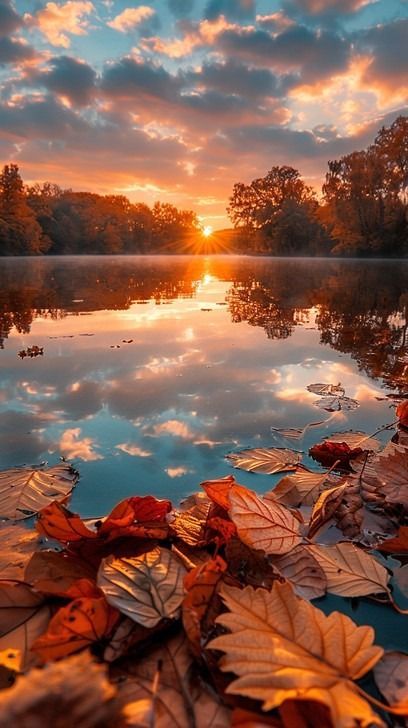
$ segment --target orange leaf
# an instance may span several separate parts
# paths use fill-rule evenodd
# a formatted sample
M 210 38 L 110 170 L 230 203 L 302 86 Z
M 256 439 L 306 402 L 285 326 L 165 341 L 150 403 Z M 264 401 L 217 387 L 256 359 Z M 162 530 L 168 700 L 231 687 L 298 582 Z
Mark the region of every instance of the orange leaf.
M 183 625 L 194 652 L 200 654 L 202 627 L 204 621 L 208 622 L 208 617 L 213 603 L 213 599 L 217 585 L 223 573 L 227 568 L 227 564 L 220 556 L 216 556 L 215 558 L 196 568 L 191 571 L 185 576 L 184 583 L 187 593 L 183 601 L 182 608 L 182 613 Z M 210 620 L 212 626 L 214 619 L 214 613 Z
M 232 538 L 237 535 L 237 530 L 235 525 L 232 521 L 216 516 L 208 519 L 207 524 L 208 528 L 210 528 L 218 532 L 221 536 L 223 541 L 226 543 Z
M 172 507 L 171 502 L 167 500 L 159 500 L 151 496 L 133 496 L 117 504 L 100 527 L 98 533 L 99 536 L 106 536 L 108 541 L 123 535 L 127 535 L 132 532 L 135 525 L 147 522 L 160 522 L 165 521 L 166 514 L 170 512 Z
M 396 410 L 397 417 L 399 418 L 399 423 L 404 427 L 408 428 L 408 400 L 403 400 L 398 406 Z
M 246 491 L 245 487 L 238 484 L 233 475 L 229 475 L 219 479 L 205 481 L 201 483 L 201 486 L 205 491 L 211 500 L 225 510 L 228 511 L 230 506 L 229 499 L 229 493 L 232 486 L 239 488 L 241 488 Z
M 75 600 L 58 611 L 51 620 L 46 633 L 37 639 L 32 646 L 33 651 L 37 653 L 44 662 L 64 657 L 108 636 L 112 630 L 119 617 L 118 611 L 109 606 L 104 597 L 84 597 Z
M 377 546 L 378 550 L 389 553 L 393 553 L 406 552 L 408 549 L 408 526 L 400 526 L 399 530 L 395 538 L 387 540 Z
M 67 543 L 81 541 L 84 539 L 92 539 L 97 538 L 97 534 L 86 527 L 80 516 L 71 512 L 58 502 L 54 502 L 40 511 L 36 525 L 37 530 L 48 537 L 55 539 L 63 543 Z

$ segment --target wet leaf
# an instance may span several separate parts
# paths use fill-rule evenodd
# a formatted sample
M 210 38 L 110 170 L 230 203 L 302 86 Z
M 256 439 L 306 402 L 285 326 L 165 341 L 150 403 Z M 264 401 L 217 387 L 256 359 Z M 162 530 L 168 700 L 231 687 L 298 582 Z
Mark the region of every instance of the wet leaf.
M 309 455 L 315 460 L 325 467 L 332 467 L 336 465 L 336 469 L 350 470 L 350 461 L 356 458 L 364 451 L 360 448 L 351 449 L 347 443 L 343 442 L 338 442 L 324 441 L 323 443 L 313 446 L 309 451 Z
M 297 466 L 301 459 L 301 453 L 292 450 L 281 448 L 255 448 L 253 449 L 243 450 L 237 453 L 232 453 L 226 456 L 233 466 L 250 472 L 255 472 L 267 474 L 272 474 L 280 472 L 297 470 Z
M 104 593 L 108 602 L 124 614 L 143 626 L 152 628 L 164 618 L 173 619 L 179 615 L 184 593 L 183 589 L 184 567 L 170 551 L 158 547 L 138 557 L 121 558 L 109 557 L 103 561 L 98 573 L 98 585 Z
M 93 643 L 109 636 L 119 617 L 118 612 L 109 605 L 103 596 L 95 597 L 84 596 L 73 601 L 58 610 L 51 620 L 45 633 L 36 639 L 32 647 L 33 651 L 45 662 L 62 658 L 89 646 Z
M 214 605 L 216 591 L 222 575 L 227 570 L 227 564 L 219 555 L 204 564 L 189 572 L 184 579 L 184 585 L 187 592 L 182 604 L 182 619 L 184 628 L 194 653 L 200 656 L 202 636 L 207 638 L 209 628 L 213 627 L 217 609 Z
M 382 453 L 379 454 L 373 463 L 376 475 L 380 483 L 379 490 L 385 497 L 386 502 L 392 504 L 401 504 L 408 512 L 408 449 L 402 446 L 389 443 Z
M 19 677 L 14 686 L 0 694 L 0 725 L 16 728 L 46 728 L 50 727 L 73 728 L 99 728 L 103 725 L 118 725 L 117 709 L 112 701 L 115 691 L 108 681 L 105 667 L 94 663 L 89 654 L 84 653 L 60 662 L 52 663 L 41 669 L 33 669 L 25 676 Z
M 327 524 L 336 512 L 343 498 L 345 491 L 347 488 L 347 484 L 342 484 L 330 489 L 323 491 L 319 497 L 313 509 L 309 525 L 308 534 L 308 538 L 314 538 L 320 529 Z
M 43 593 L 61 595 L 66 594 L 68 589 L 79 579 L 89 579 L 93 580 L 95 576 L 95 571 L 93 567 L 75 556 L 62 552 L 44 551 L 37 552 L 32 556 L 25 569 L 24 580 L 33 586 L 37 590 Z
M 264 495 L 265 500 L 272 496 L 272 499 L 286 505 L 297 506 L 309 506 L 314 504 L 318 499 L 321 492 L 326 489 L 333 487 L 339 483 L 339 479 L 332 476 L 327 473 L 317 473 L 299 469 L 295 474 L 283 477 L 273 489 Z
M 37 530 L 48 537 L 64 543 L 72 543 L 80 541 L 84 539 L 93 539 L 97 538 L 97 534 L 86 527 L 83 521 L 78 515 L 71 512 L 58 502 L 54 502 L 40 511 L 36 525 Z
M 406 428 L 408 428 L 408 400 L 403 400 L 398 406 L 396 410 L 396 414 L 399 419 L 399 424 Z
M 20 520 L 28 518 L 37 513 L 53 500 L 65 501 L 73 489 L 79 477 L 78 473 L 69 464 L 61 463 L 53 467 L 32 469 L 24 467 L 20 468 L 14 468 L 0 472 L 0 518 L 15 520 Z
M 408 716 L 408 655 L 404 653 L 396 651 L 391 651 L 385 653 L 381 659 L 374 668 L 374 674 L 375 680 L 380 691 L 390 705 L 396 705 L 405 706 L 405 710 L 401 713 Z
M 45 631 L 51 616 L 51 609 L 45 602 L 43 596 L 33 591 L 28 585 L 21 582 L 9 581 L 0 581 L 0 650 L 7 649 L 11 647 L 19 651 L 21 655 L 22 670 L 28 667 L 36 661 L 31 651 L 32 645 L 36 638 Z
M 24 570 L 27 563 L 38 546 L 38 535 L 35 531 L 31 531 L 17 524 L 0 526 L 0 579 L 13 579 L 23 581 Z
M 307 391 L 311 392 L 320 396 L 328 396 L 343 397 L 345 394 L 345 390 L 340 383 L 336 385 L 329 383 L 317 383 L 315 384 L 311 384 L 307 386 Z
M 269 589 L 277 576 L 268 560 L 263 552 L 254 550 L 242 542 L 239 538 L 235 537 L 226 544 L 225 551 L 226 558 L 228 563 L 229 573 L 242 582 L 247 583 L 256 587 L 264 587 Z
M 375 438 L 363 432 L 350 430 L 348 431 L 332 433 L 323 440 L 326 441 L 342 443 L 346 444 L 352 449 L 359 448 L 370 451 L 378 451 L 382 444 Z
M 251 491 L 242 492 L 242 490 L 232 487 L 229 494 L 230 506 L 229 514 L 236 527 L 240 539 L 249 546 L 255 549 L 262 550 L 269 554 L 282 554 L 286 553 L 303 540 L 300 532 L 301 524 L 292 514 L 289 510 L 277 502 L 263 500 Z
M 166 538 L 168 531 L 166 516 L 171 510 L 172 506 L 170 500 L 159 500 L 151 496 L 133 496 L 119 503 L 101 524 L 98 530 L 98 536 L 104 538 L 107 542 L 125 536 L 133 536 L 145 538 Z
M 292 584 L 296 594 L 306 599 L 313 599 L 324 595 L 327 587 L 327 581 L 325 573 L 319 564 L 307 548 L 303 545 L 299 545 L 283 556 L 274 556 L 271 562 L 275 570 Z
M 242 590 L 222 585 L 220 593 L 229 611 L 220 615 L 216 621 L 231 632 L 211 640 L 207 647 L 225 652 L 220 662 L 221 669 L 238 675 L 227 688 L 228 693 L 243 695 L 262 701 L 263 709 L 267 711 L 279 706 L 287 699 L 317 700 L 329 707 L 335 728 L 350 728 L 350 716 L 364 726 L 382 723 L 366 701 L 359 695 L 357 686 L 353 682 L 367 673 L 381 658 L 384 650 L 373 645 L 374 633 L 370 626 L 357 627 L 346 615 L 335 612 L 327 616 L 308 602 L 297 597 L 289 584 L 275 582 L 270 592 L 262 589 L 257 590 L 247 587 Z
M 379 550 L 388 553 L 402 553 L 408 551 L 408 526 L 400 526 L 399 530 L 395 538 L 389 539 L 380 544 L 378 547 Z
M 388 592 L 389 575 L 386 569 L 371 555 L 353 544 L 346 542 L 342 542 L 338 544 L 329 546 L 313 545 L 307 547 L 322 568 L 327 578 L 327 591 L 340 596 L 365 596 L 379 593 Z
M 354 410 L 360 406 L 358 401 L 354 399 L 347 397 L 342 397 L 330 396 L 322 397 L 314 403 L 314 405 L 326 411 L 331 412 L 335 412 L 343 410 L 348 411 Z
M 146 651 L 139 660 L 132 658 L 123 666 L 124 674 L 119 686 L 119 697 L 126 706 L 126 716 L 130 726 L 139 724 L 132 722 L 132 705 L 136 704 L 136 712 L 140 708 L 139 701 L 148 698 L 152 704 L 152 717 L 148 726 L 154 725 L 154 728 L 186 728 L 192 726 L 196 728 L 230 728 L 230 712 L 213 693 L 207 690 L 204 683 L 197 678 L 187 639 L 184 634 L 179 634 Z
M 219 506 L 226 511 L 228 511 L 230 503 L 229 502 L 229 493 L 232 486 L 239 487 L 248 490 L 243 486 L 239 485 L 232 474 L 222 478 L 213 480 L 205 481 L 200 484 L 212 502 Z

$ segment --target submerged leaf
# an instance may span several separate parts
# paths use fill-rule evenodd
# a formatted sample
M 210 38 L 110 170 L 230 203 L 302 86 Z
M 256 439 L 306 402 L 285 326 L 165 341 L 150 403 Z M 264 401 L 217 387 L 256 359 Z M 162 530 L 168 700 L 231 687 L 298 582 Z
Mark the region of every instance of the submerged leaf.
M 52 501 L 65 501 L 73 489 L 79 477 L 77 471 L 65 462 L 50 468 L 13 468 L 0 473 L 0 518 L 16 520 L 22 520 L 30 517 L 37 513 Z
M 220 662 L 221 669 L 238 675 L 227 688 L 227 692 L 261 700 L 265 711 L 278 707 L 288 698 L 318 700 L 329 707 L 335 728 L 350 728 L 350 715 L 363 726 L 382 723 L 366 701 L 359 695 L 358 688 L 353 682 L 367 673 L 381 658 L 384 650 L 373 645 L 374 633 L 372 628 L 367 626 L 357 627 L 353 621 L 345 615 L 335 612 L 327 616 L 308 602 L 296 596 L 289 584 L 275 582 L 270 592 L 262 589 L 255 590 L 248 586 L 242 590 L 223 585 L 220 592 L 229 611 L 220 615 L 216 621 L 231 632 L 213 639 L 207 647 L 225 652 Z
M 255 448 L 253 449 L 243 450 L 237 453 L 232 453 L 226 456 L 233 466 L 251 472 L 257 472 L 267 474 L 272 474 L 280 472 L 297 470 L 297 466 L 301 459 L 301 453 L 291 450 L 283 448 Z
M 301 524 L 292 514 L 289 510 L 277 502 L 263 500 L 251 491 L 243 492 L 239 489 L 232 487 L 229 495 L 230 505 L 229 515 L 236 526 L 239 537 L 244 543 L 255 549 L 262 550 L 269 554 L 282 554 L 286 553 L 303 540 L 300 532 Z
M 338 544 L 329 546 L 313 545 L 307 547 L 313 556 L 319 563 L 327 578 L 327 591 L 340 596 L 363 596 L 385 592 L 388 593 L 388 585 L 389 575 L 385 567 L 380 564 L 373 556 L 352 544 L 348 542 L 342 542 Z
M 118 558 L 112 556 L 102 561 L 98 574 L 98 585 L 104 593 L 108 602 L 124 614 L 143 626 L 152 628 L 164 618 L 173 619 L 179 615 L 184 593 L 183 588 L 184 568 L 177 558 L 169 550 L 158 547 L 138 557 Z

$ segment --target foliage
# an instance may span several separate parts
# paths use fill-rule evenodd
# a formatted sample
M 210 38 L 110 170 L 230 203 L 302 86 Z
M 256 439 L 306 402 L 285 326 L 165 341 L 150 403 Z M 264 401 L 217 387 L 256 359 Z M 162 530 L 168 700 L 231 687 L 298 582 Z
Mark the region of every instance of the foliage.
M 380 561 L 378 549 L 398 557 L 408 552 L 405 521 L 408 514 L 407 448 L 404 442 L 406 400 L 398 406 L 399 426 L 391 441 L 381 450 L 379 439 L 361 432 L 335 433 L 322 444 L 359 449 L 360 455 L 347 461 L 347 475 L 341 458 L 333 463 L 330 471 L 307 471 L 295 450 L 244 451 L 246 468 L 267 457 L 266 472 L 293 471 L 262 496 L 238 483 L 232 475 L 201 483 L 203 491 L 190 497 L 176 510 L 169 501 L 138 495 L 120 502 L 105 518 L 88 523 L 55 500 L 40 509 L 35 528 L 50 542 L 39 545 L 29 529 L 14 553 L 13 546 L 21 537 L 22 527 L 16 522 L 0 531 L 0 538 L 10 561 L 0 580 L 0 723 L 20 727 L 50 720 L 64 728 L 73 726 L 71 713 L 78 725 L 156 726 L 160 728 L 193 725 L 200 727 L 320 725 L 329 728 L 352 728 L 385 724 L 377 708 L 397 716 L 408 716 L 406 687 L 396 675 L 407 675 L 408 655 L 377 646 L 372 626 L 358 626 L 340 611 L 326 615 L 311 602 L 324 594 L 380 600 L 391 609 L 406 613 L 394 600 L 391 580 L 400 577 L 399 561 Z M 350 539 L 346 528 L 338 532 L 335 544 L 328 531 L 333 521 L 342 529 L 342 508 L 358 496 L 364 517 Z M 370 673 L 387 702 L 383 703 L 363 689 L 358 680 Z M 388 521 L 389 531 L 370 529 L 370 544 L 363 521 L 370 516 Z M 330 385 L 311 385 L 312 392 L 325 396 Z M 57 705 L 69 712 L 57 722 L 53 719 Z M 64 463 L 62 473 L 72 477 Z

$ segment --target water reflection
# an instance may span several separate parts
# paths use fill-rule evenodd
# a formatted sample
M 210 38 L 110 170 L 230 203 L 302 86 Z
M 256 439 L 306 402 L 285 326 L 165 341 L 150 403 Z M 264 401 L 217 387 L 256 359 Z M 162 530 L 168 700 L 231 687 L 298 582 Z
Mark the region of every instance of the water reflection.
M 319 381 L 343 382 L 347 395 L 358 399 L 362 407 L 351 413 L 340 412 L 317 433 L 313 430 L 299 446 L 304 450 L 328 429 L 370 429 L 394 418 L 387 402 L 379 402 L 384 381 L 390 388 L 402 391 L 407 385 L 407 263 L 226 258 L 170 257 L 166 258 L 115 258 L 8 260 L 0 261 L 0 326 L 4 350 L 0 354 L 3 386 L 0 395 L 0 463 L 3 467 L 46 459 L 53 463 L 61 455 L 77 462 L 83 477 L 71 504 L 90 516 L 103 512 L 120 498 L 137 491 L 178 498 L 197 488 L 199 481 L 231 472 L 223 456 L 234 447 L 271 445 L 271 427 L 298 426 L 329 416 L 313 407 L 316 397 L 305 390 L 308 383 Z M 44 357 L 20 360 L 17 351 L 32 345 L 44 346 Z M 261 490 L 270 486 L 270 479 L 259 476 L 255 485 L 250 474 L 238 474 L 241 481 Z

